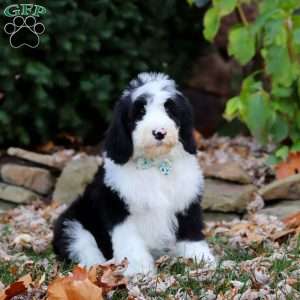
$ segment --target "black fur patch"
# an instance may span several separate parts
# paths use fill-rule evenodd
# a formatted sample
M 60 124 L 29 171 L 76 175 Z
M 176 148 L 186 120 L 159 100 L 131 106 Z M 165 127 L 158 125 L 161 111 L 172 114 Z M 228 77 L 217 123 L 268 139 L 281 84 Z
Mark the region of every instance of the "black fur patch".
M 202 214 L 202 210 L 200 204 L 201 203 L 197 200 L 190 205 L 186 211 L 179 213 L 176 215 L 178 222 L 178 227 L 177 231 L 176 236 L 179 241 L 199 241 L 204 239 L 204 235 L 203 235 L 202 231 L 204 227 Z
M 179 138 L 183 146 L 185 151 L 191 154 L 196 154 L 197 150 L 195 141 L 193 133 L 194 128 L 193 123 L 193 116 L 192 109 L 188 101 L 181 93 L 177 93 L 175 99 L 170 99 L 166 101 L 165 105 L 166 111 L 170 117 L 174 120 L 179 129 Z
M 87 188 L 83 195 L 76 200 L 71 205 L 58 219 L 55 225 L 54 233 L 53 246 L 55 253 L 62 259 L 67 259 L 68 255 L 67 248 L 69 244 L 69 237 L 66 236 L 64 232 L 64 221 L 71 220 L 80 222 L 84 228 L 90 231 L 95 238 L 98 246 L 106 259 L 111 259 L 113 255 L 111 240 L 109 233 L 113 227 L 125 220 L 129 213 L 124 203 L 115 192 L 103 184 L 104 171 L 102 167 L 100 167 L 92 183 Z
M 107 133 L 105 141 L 105 150 L 108 157 L 112 159 L 115 163 L 120 164 L 125 164 L 133 154 L 133 147 L 131 134 L 132 130 L 131 125 L 129 121 L 129 113 L 131 105 L 131 101 L 130 96 L 126 96 L 121 99 L 117 103 L 115 107 L 112 121 Z

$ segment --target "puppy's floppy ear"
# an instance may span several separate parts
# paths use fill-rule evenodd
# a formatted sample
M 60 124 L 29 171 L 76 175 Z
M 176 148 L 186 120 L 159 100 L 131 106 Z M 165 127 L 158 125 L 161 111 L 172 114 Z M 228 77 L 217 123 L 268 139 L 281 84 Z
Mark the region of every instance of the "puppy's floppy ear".
M 105 143 L 105 150 L 108 157 L 118 164 L 125 164 L 129 160 L 133 153 L 133 146 L 131 134 L 129 126 L 128 117 L 128 113 L 130 102 L 130 98 L 121 98 L 117 103 L 115 107 L 112 120 L 106 136 Z
M 194 136 L 194 126 L 193 113 L 192 108 L 187 98 L 180 93 L 178 93 L 177 96 L 179 105 L 180 113 L 180 125 L 179 134 L 180 140 L 183 145 L 185 151 L 191 154 L 196 154 L 197 150 L 196 144 Z

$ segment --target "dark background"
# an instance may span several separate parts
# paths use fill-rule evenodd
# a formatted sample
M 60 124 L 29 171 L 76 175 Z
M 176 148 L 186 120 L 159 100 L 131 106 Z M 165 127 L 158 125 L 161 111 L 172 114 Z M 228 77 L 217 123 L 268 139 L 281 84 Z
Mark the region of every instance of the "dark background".
M 0 147 L 9 145 L 32 146 L 69 135 L 78 137 L 84 144 L 93 144 L 101 140 L 111 115 L 111 108 L 130 79 L 143 71 L 155 71 L 166 72 L 179 83 L 193 103 L 197 127 L 205 135 L 210 135 L 219 127 L 225 99 L 230 95 L 233 64 L 227 61 L 226 54 L 222 54 L 223 40 L 217 38 L 214 47 L 207 44 L 202 35 L 202 18 L 208 6 L 189 6 L 185 0 L 150 1 L 124 0 L 57 0 L 53 1 L 38 1 L 37 4 L 45 6 L 48 10 L 47 14 L 37 19 L 45 25 L 46 31 L 41 36 L 38 48 L 32 49 L 25 46 L 14 50 L 9 43 L 9 37 L 3 30 L 4 25 L 13 20 L 1 14 L 0 21 L 1 32 L 0 37 Z M 0 8 L 2 12 L 6 7 L 19 1 L 2 0 Z

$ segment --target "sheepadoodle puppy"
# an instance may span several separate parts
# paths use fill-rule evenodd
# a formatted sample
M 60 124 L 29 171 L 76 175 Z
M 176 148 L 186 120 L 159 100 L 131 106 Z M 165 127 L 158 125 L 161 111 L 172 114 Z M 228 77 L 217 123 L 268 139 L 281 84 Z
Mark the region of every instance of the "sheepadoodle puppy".
M 60 258 L 75 261 L 87 266 L 103 263 L 113 257 L 116 262 L 127 258 L 129 262 L 127 275 L 139 273 L 155 272 L 154 259 L 163 254 L 181 256 L 209 262 L 214 264 L 215 260 L 202 233 L 203 226 L 201 209 L 199 201 L 203 192 L 203 177 L 196 158 L 196 147 L 193 135 L 193 124 L 191 108 L 187 100 L 178 89 L 174 81 L 164 74 L 158 73 L 142 73 L 129 83 L 116 105 L 112 121 L 106 136 L 103 155 L 104 163 L 99 169 L 93 181 L 79 198 L 73 202 L 58 219 L 55 226 L 53 244 L 55 252 Z

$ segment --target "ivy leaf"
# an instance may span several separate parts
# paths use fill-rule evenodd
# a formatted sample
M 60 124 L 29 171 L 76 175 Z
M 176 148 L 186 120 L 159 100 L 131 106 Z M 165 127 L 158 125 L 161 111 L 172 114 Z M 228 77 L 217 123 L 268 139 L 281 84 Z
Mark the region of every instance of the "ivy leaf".
M 299 7 L 299 0 L 286 0 L 282 1 L 279 1 L 280 7 L 281 7 L 285 10 L 290 12 L 295 10 L 295 7 Z
M 288 137 L 289 129 L 288 123 L 280 116 L 277 114 L 275 114 L 272 125 L 270 128 L 270 134 L 274 143 L 279 143 L 281 142 Z
M 299 140 L 295 142 L 291 148 L 291 151 L 294 152 L 300 152 L 300 140 Z
M 229 48 L 228 50 L 230 55 L 233 55 L 235 59 L 236 59 L 243 65 L 247 64 L 253 57 L 255 54 L 255 37 L 248 28 L 244 27 L 239 27 L 234 29 L 233 28 L 230 32 L 229 37 Z
M 266 164 L 271 166 L 274 165 L 278 164 L 280 161 L 281 160 L 274 155 L 272 154 L 270 155 L 269 155 L 266 161 Z
M 218 9 L 221 16 L 224 16 L 230 14 L 235 8 L 237 4 L 237 0 L 213 0 L 213 2 L 214 6 Z
M 214 8 L 210 8 L 206 13 L 204 17 L 204 36 L 207 40 L 212 41 L 216 35 L 219 29 L 220 25 L 220 17 L 219 13 L 217 9 L 213 7 Z
M 229 121 L 230 121 L 238 115 L 240 106 L 241 105 L 241 101 L 240 97 L 233 97 L 227 102 L 226 109 L 224 115 L 225 118 Z
M 282 160 L 286 160 L 288 156 L 289 152 L 289 147 L 285 145 L 283 146 L 282 146 L 276 151 L 275 155 Z
M 266 98 L 262 93 L 257 93 L 248 97 L 244 115 L 245 121 L 253 136 L 257 138 L 260 143 L 265 144 L 267 142 L 269 126 L 271 118 L 271 111 L 270 107 L 269 102 Z
M 293 82 L 293 70 L 289 56 L 288 51 L 286 47 L 277 46 L 273 46 L 261 52 L 266 61 L 266 70 L 268 74 L 272 76 L 273 84 L 281 84 L 286 87 L 290 87 Z
M 300 28 L 298 28 L 294 30 L 293 35 L 293 39 L 295 44 L 300 45 Z

